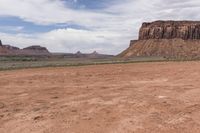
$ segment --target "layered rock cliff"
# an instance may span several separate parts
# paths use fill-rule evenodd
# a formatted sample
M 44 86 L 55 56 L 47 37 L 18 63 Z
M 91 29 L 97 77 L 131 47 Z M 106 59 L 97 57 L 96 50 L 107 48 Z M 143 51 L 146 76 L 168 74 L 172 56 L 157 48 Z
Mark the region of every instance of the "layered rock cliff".
M 139 57 L 156 56 L 170 58 L 185 58 L 189 59 L 200 58 L 200 21 L 154 21 L 156 22 L 148 23 L 143 23 L 141 29 L 140 27 L 139 35 L 139 39 L 137 40 L 131 40 L 129 48 L 122 52 L 119 56 L 122 57 L 134 57 L 141 56 Z
M 152 39 L 169 39 L 180 38 L 185 40 L 192 39 L 200 39 L 200 20 L 199 22 L 197 21 L 155 21 L 157 22 L 149 23 L 143 23 L 141 29 L 140 27 L 139 36 L 139 40 Z

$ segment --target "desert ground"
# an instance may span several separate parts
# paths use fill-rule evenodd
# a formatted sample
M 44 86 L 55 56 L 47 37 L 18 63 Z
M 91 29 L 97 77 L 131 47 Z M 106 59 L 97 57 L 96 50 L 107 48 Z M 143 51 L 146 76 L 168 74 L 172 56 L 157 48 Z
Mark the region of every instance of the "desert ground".
M 191 62 L 161 62 L 122 64 L 97 65 L 72 67 L 45 68 L 25 69 L 21 70 L 1 71 L 0 74 L 0 133 L 200 133 L 200 62 Z

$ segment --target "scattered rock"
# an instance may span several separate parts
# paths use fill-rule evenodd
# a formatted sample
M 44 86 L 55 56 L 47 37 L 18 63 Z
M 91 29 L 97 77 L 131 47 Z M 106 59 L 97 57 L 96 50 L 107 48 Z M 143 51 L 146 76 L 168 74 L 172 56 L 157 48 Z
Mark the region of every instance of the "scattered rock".
M 78 111 L 76 109 L 72 109 L 71 112 L 76 113 Z
M 0 103 L 0 109 L 4 108 L 5 106 L 5 104 L 1 102 Z
M 37 116 L 32 119 L 36 121 L 43 119 L 45 117 L 41 116 Z
M 2 113 L 0 116 L 0 119 L 4 117 L 4 115 Z
M 52 99 L 58 99 L 60 97 L 56 96 L 53 96 Z

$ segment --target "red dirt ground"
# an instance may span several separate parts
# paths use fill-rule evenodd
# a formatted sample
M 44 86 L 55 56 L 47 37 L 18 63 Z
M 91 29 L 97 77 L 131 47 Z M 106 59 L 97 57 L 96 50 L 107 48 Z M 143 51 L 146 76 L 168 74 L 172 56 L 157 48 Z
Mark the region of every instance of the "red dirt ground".
M 200 62 L 164 62 L 162 63 L 145 63 L 129 64 L 107 65 L 76 67 L 60 68 L 45 68 L 35 69 L 17 70 L 0 72 L 0 133 L 200 133 Z

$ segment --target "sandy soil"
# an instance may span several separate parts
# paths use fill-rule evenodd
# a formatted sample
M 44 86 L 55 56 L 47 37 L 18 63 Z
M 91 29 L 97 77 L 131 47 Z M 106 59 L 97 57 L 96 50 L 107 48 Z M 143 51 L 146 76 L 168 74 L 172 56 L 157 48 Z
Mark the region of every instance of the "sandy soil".
M 165 62 L 163 63 L 143 63 L 133 64 L 111 65 L 88 66 L 80 67 L 56 68 L 46 68 L 8 71 L 0 72 L 0 133 L 162 133 L 200 133 L 200 62 Z

